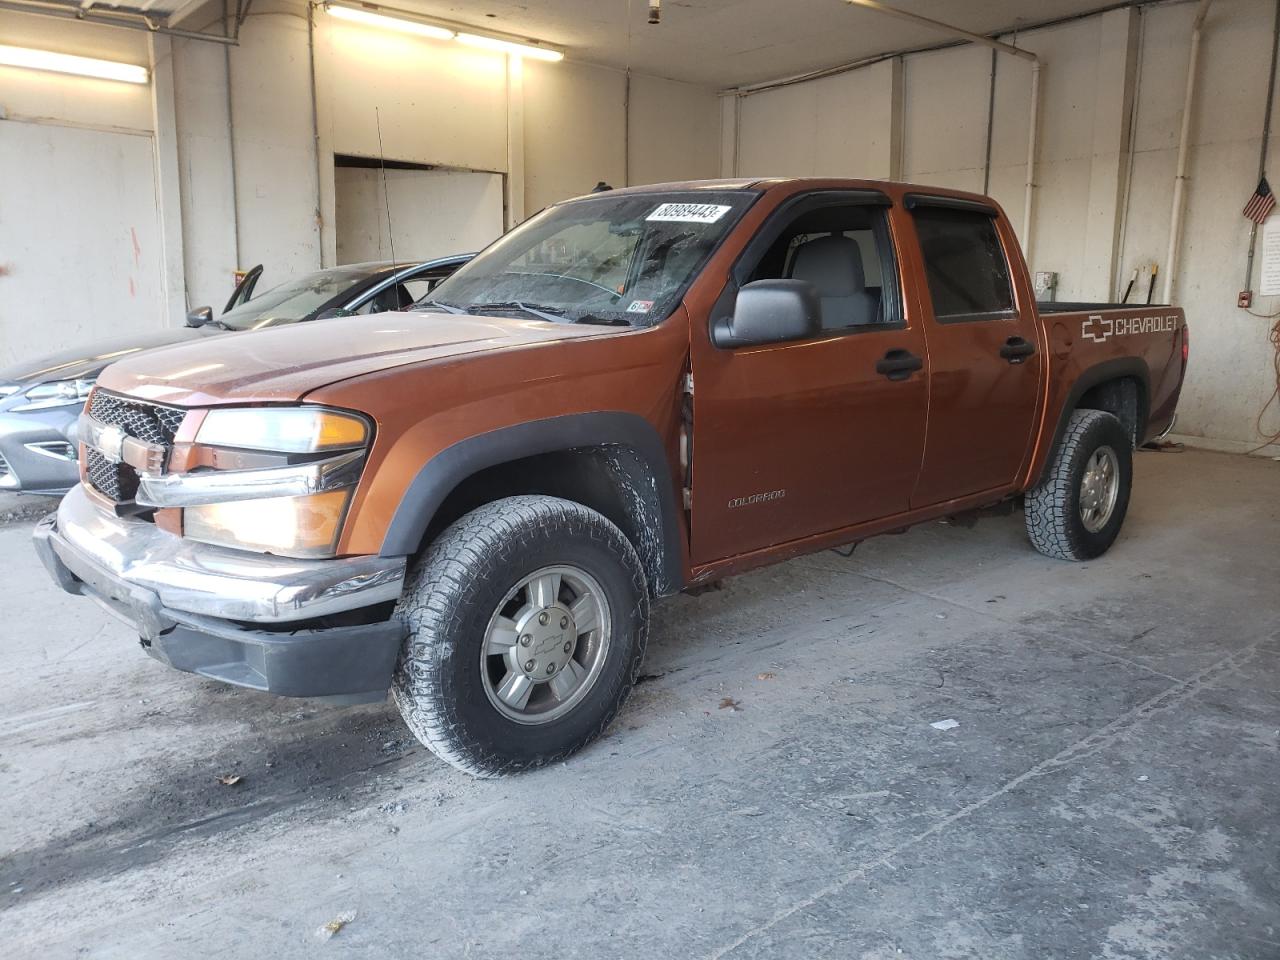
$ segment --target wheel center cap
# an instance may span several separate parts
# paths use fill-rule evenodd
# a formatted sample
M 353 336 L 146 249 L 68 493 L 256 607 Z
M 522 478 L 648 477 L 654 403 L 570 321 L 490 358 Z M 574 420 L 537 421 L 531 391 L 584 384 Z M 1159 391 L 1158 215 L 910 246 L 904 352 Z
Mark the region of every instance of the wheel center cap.
M 517 623 L 518 641 L 511 650 L 515 661 L 511 667 L 536 681 L 546 681 L 558 674 L 572 657 L 576 644 L 577 631 L 572 615 L 567 608 L 557 603 L 547 607 L 534 609 Z

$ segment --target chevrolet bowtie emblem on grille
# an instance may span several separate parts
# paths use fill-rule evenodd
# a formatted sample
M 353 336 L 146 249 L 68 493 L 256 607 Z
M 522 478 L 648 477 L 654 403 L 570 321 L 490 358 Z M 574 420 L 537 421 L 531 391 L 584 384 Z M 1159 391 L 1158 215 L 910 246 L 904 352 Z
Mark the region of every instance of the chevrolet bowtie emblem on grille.
M 119 463 L 123 461 L 123 445 L 128 436 L 119 427 L 112 425 L 104 425 L 98 432 L 95 442 L 91 444 L 105 457 L 113 463 Z
M 81 414 L 78 425 L 78 436 L 81 441 L 112 463 L 124 463 L 141 473 L 156 475 L 163 474 L 167 450 L 162 444 L 150 443 L 128 435 L 117 425 L 105 424 L 86 414 Z

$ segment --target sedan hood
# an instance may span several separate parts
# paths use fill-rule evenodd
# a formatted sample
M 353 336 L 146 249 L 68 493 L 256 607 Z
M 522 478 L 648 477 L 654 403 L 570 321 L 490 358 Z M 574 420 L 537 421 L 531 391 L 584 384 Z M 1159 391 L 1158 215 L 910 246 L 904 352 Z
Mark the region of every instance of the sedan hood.
M 528 346 L 560 340 L 619 332 L 616 328 L 518 319 L 443 314 L 434 312 L 394 312 L 248 332 L 212 342 L 180 344 L 119 361 L 107 369 L 98 382 L 103 388 L 162 403 L 191 406 L 252 402 L 287 402 L 299 400 L 309 392 L 334 383 L 394 367 L 496 349 Z
M 200 338 L 224 332 L 218 329 L 182 327 L 112 339 L 39 357 L 0 369 L 0 382 L 14 382 L 29 386 L 50 381 L 93 378 L 107 365 L 126 356 L 153 348 Z

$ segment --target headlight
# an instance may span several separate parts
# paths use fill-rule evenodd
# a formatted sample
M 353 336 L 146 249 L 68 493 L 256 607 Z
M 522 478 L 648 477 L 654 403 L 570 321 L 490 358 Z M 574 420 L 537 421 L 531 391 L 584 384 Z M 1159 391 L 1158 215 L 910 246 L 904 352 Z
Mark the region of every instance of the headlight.
M 189 507 L 184 510 L 184 536 L 194 540 L 300 558 L 332 556 L 352 489 L 348 488 L 298 497 L 274 497 Z
M 94 385 L 95 379 L 73 379 L 40 384 L 27 389 L 23 395 L 26 402 L 13 408 L 13 412 L 18 412 L 52 408 L 83 403 Z
M 310 453 L 363 446 L 368 440 L 368 428 L 364 420 L 354 415 L 312 407 L 244 408 L 216 409 L 209 412 L 201 425 L 196 438 L 197 444 L 288 453 Z
M 140 503 L 183 509 L 183 534 L 191 540 L 299 558 L 333 556 L 350 499 L 360 476 L 371 431 L 370 423 L 357 414 L 318 407 L 268 407 L 264 408 L 218 408 L 207 412 L 194 438 L 198 456 L 204 464 L 233 461 L 240 458 L 219 456 L 218 450 L 261 451 L 243 458 L 260 464 L 247 469 L 196 469 L 191 473 L 142 476 L 137 498 Z

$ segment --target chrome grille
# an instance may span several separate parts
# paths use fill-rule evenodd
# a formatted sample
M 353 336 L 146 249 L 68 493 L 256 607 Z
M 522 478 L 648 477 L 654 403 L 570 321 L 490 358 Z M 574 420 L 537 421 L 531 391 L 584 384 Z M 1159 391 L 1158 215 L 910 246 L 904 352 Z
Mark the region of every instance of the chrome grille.
M 0 454 L 0 479 L 3 479 L 11 474 L 11 469 L 9 464 L 3 454 Z
M 98 390 L 94 394 L 87 409 L 91 417 L 105 424 L 117 426 L 128 435 L 147 442 L 170 446 L 187 411 L 121 397 Z M 96 450 L 86 447 L 86 472 L 89 483 L 102 494 L 116 501 L 132 500 L 136 494 L 139 482 L 138 473 L 130 465 L 113 463 Z
M 90 415 L 104 424 L 117 425 L 127 434 L 147 442 L 167 445 L 172 443 L 175 435 L 186 413 L 183 409 L 173 408 L 125 398 L 99 391 L 94 396 L 89 406 Z
M 89 449 L 86 453 L 86 474 L 90 485 L 106 496 L 117 501 L 132 499 L 137 490 L 138 482 L 136 472 L 126 465 L 112 463 L 95 450 Z

